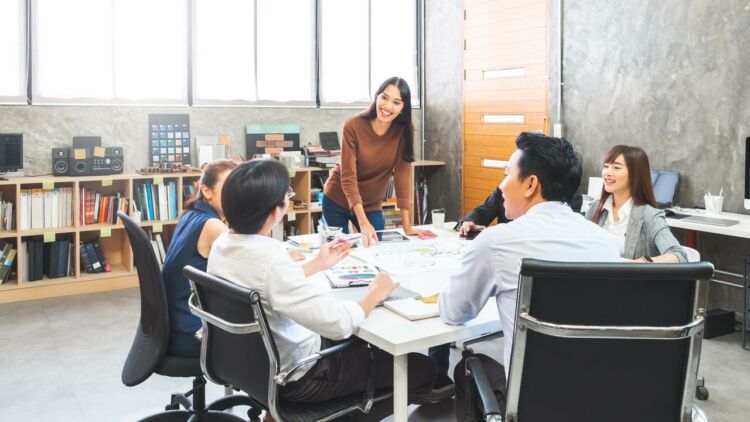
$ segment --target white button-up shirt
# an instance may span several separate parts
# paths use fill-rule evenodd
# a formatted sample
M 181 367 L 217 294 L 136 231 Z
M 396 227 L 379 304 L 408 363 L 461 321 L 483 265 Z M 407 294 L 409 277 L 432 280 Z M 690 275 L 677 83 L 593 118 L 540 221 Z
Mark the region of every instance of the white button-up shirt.
M 225 233 L 219 236 L 213 245 L 208 259 L 207 272 L 258 291 L 278 350 L 282 371 L 298 359 L 309 356 L 320 351 L 321 335 L 334 340 L 344 339 L 353 334 L 365 318 L 363 310 L 355 301 L 339 301 L 328 292 L 310 282 L 305 276 L 302 267 L 291 259 L 282 243 L 266 236 Z M 290 377 L 290 381 L 297 380 L 308 371 L 312 364 L 298 370 Z
M 512 346 L 520 260 L 526 258 L 573 262 L 618 262 L 620 255 L 611 235 L 579 214 L 572 211 L 569 206 L 558 202 L 543 202 L 532 207 L 521 217 L 507 224 L 500 224 L 486 229 L 473 240 L 461 261 L 461 269 L 453 275 L 449 285 L 439 298 L 439 312 L 442 319 L 449 324 L 462 324 L 476 317 L 489 299 L 495 297 L 505 337 L 504 355 L 502 361 L 508 373 Z
M 632 197 L 627 200 L 620 208 L 618 212 L 618 221 L 614 222 L 614 212 L 613 207 L 614 195 L 609 195 L 602 208 L 608 211 L 604 225 L 602 227 L 614 236 L 620 251 L 621 256 L 624 256 L 625 245 L 626 241 L 626 234 L 629 221 L 629 217 L 632 211 L 633 205 Z

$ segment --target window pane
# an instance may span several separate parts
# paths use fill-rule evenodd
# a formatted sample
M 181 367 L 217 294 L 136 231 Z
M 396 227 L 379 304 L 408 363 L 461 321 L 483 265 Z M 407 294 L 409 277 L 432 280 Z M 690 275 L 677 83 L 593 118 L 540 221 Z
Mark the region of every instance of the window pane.
M 186 100 L 187 62 L 187 32 L 186 25 L 187 17 L 186 2 L 182 0 L 115 0 L 114 27 L 114 73 L 115 97 L 132 100 L 152 99 L 165 100 Z
M 61 98 L 97 98 L 105 99 L 113 97 L 112 70 L 112 10 L 110 1 L 96 0 L 35 0 L 33 8 L 34 20 L 32 41 L 34 97 Z
M 197 0 L 194 12 L 194 34 L 195 44 L 194 69 L 195 89 L 194 93 L 196 100 L 255 100 L 254 37 L 254 2 L 246 0 Z
M 368 86 L 369 75 L 368 38 L 368 17 L 369 9 L 367 0 L 322 0 L 321 20 L 320 93 L 322 103 L 336 103 L 368 102 L 373 93 Z
M 257 0 L 257 50 L 257 70 L 257 92 L 259 100 L 284 101 L 314 101 L 314 26 L 314 2 L 310 0 Z
M 0 0 L 0 46 L 0 57 L 4 63 L 0 66 L 0 97 L 20 97 L 25 96 L 25 42 L 26 38 L 25 33 L 26 28 L 25 21 L 25 5 L 23 0 Z
M 419 88 L 417 84 L 418 78 L 417 29 L 416 0 L 377 0 L 372 2 L 371 20 L 372 24 L 371 41 L 372 57 L 371 66 L 372 76 L 370 90 L 372 94 L 383 81 L 392 76 L 397 76 L 405 79 L 411 88 L 412 106 L 419 103 Z

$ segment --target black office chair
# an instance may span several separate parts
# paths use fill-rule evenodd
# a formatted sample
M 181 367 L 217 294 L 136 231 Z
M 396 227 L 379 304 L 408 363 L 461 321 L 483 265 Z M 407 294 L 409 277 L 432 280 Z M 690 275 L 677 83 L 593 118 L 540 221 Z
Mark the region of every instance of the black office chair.
M 185 421 L 194 415 L 200 416 L 200 421 L 235 421 L 239 418 L 221 411 L 237 406 L 245 405 L 252 406 L 253 402 L 248 397 L 236 395 L 224 397 L 212 403 L 207 407 L 205 403 L 205 381 L 198 358 L 169 356 L 166 352 L 169 339 L 169 320 L 165 289 L 162 280 L 160 267 L 148 237 L 139 224 L 122 212 L 117 212 L 118 217 L 123 221 L 134 256 L 139 278 L 141 305 L 141 316 L 133 342 L 122 371 L 122 383 L 129 387 L 140 384 L 154 373 L 171 377 L 193 377 L 193 388 L 185 394 L 173 394 L 170 404 L 165 407 L 167 411 L 141 419 L 148 422 L 165 421 Z M 252 407 L 248 415 L 257 417 L 262 410 Z M 186 410 L 179 410 L 180 404 Z
M 565 263 L 523 259 L 520 272 L 516 317 L 508 384 L 506 418 L 507 422 L 532 422 L 558 420 L 625 422 L 630 421 L 686 422 L 707 420 L 702 412 L 693 402 L 703 334 L 705 291 L 715 268 L 707 262 L 685 264 Z M 465 361 L 471 398 L 480 400 L 486 420 L 501 421 L 502 410 L 498 406 L 479 358 L 470 357 Z M 476 409 L 475 402 L 466 407 Z
M 242 390 L 268 410 L 276 421 L 295 422 L 328 421 L 357 411 L 368 413 L 374 404 L 393 395 L 391 390 L 374 391 L 375 358 L 374 348 L 370 354 L 370 382 L 364 394 L 358 393 L 325 402 L 311 403 L 291 402 L 280 398 L 279 387 L 287 384 L 291 375 L 301 368 L 322 358 L 361 344 L 359 340 L 349 340 L 297 361 L 289 368 L 280 368 L 277 349 L 257 291 L 232 283 L 186 265 L 183 272 L 190 281 L 193 291 L 189 302 L 191 311 L 203 321 L 203 340 L 201 354 L 201 363 L 208 379 L 220 384 L 230 384 Z

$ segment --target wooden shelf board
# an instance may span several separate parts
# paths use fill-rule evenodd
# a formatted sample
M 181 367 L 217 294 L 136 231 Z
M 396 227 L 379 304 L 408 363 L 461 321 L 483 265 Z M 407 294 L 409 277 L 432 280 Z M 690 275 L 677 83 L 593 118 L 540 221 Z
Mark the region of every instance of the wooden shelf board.
M 176 225 L 178 221 L 178 220 L 153 220 L 149 221 L 141 221 L 140 224 L 141 227 L 148 227 L 153 226 L 154 223 L 158 223 L 159 222 L 163 224 L 161 225 Z
M 121 224 L 91 224 L 87 225 L 83 225 L 79 226 L 79 232 L 99 231 L 103 228 L 110 228 L 113 230 L 120 229 L 124 229 L 124 226 Z
M 0 238 L 13 238 L 17 236 L 17 231 L 13 230 L 14 231 L 0 231 Z
M 1 284 L 0 285 L 0 291 L 5 290 L 10 290 L 19 288 L 18 281 L 16 280 L 7 280 Z
M 31 288 L 21 288 L 4 290 L 0 296 L 0 304 L 6 303 L 55 297 L 90 293 L 137 287 L 139 282 L 136 274 L 100 279 L 73 280 L 71 281 L 53 283 L 53 279 L 47 282 L 37 282 L 23 283 Z
M 49 278 L 44 275 L 42 280 L 30 281 L 25 281 L 18 286 L 23 289 L 44 286 L 63 284 L 72 283 L 76 282 L 77 280 L 74 276 L 70 276 L 57 278 Z
M 66 226 L 68 227 L 56 228 L 33 229 L 25 230 L 21 230 L 20 235 L 25 237 L 28 236 L 32 236 L 43 235 L 44 233 L 53 232 L 57 234 L 74 233 L 78 230 L 73 226 Z
M 134 275 L 138 274 L 128 270 L 124 264 L 114 264 L 116 265 L 111 265 L 113 269 L 109 272 L 97 273 L 86 273 L 83 269 L 79 276 L 78 281 L 94 280 L 101 279 L 117 277 Z

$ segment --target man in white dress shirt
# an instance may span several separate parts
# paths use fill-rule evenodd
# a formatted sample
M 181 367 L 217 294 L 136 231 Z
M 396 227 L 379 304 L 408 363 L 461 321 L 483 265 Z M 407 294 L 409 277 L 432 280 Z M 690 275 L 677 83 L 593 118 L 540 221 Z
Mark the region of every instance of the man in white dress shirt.
M 505 169 L 505 177 L 499 187 L 505 202 L 506 217 L 514 221 L 486 229 L 477 236 L 462 259 L 461 269 L 452 276 L 450 284 L 440 296 L 439 309 L 441 318 L 448 324 L 462 324 L 476 317 L 489 299 L 495 298 L 505 337 L 502 365 L 485 355 L 477 355 L 483 363 L 497 396 L 504 403 L 506 376 L 511 354 L 518 284 L 519 263 L 522 258 L 535 258 L 555 261 L 584 262 L 615 262 L 619 260 L 619 251 L 611 235 L 579 214 L 572 211 L 564 202 L 570 202 L 580 183 L 582 169 L 579 157 L 567 140 L 523 132 L 516 140 L 517 151 L 513 153 Z M 459 420 L 463 420 L 466 411 L 464 400 L 466 378 L 464 374 L 464 360 L 456 366 L 454 373 L 457 402 L 456 410 Z
M 333 266 L 348 254 L 351 243 L 343 242 L 323 245 L 317 256 L 302 266 L 294 262 L 287 253 L 284 244 L 270 237 L 270 230 L 284 218 L 292 192 L 289 188 L 289 174 L 282 164 L 274 160 L 252 160 L 242 164 L 232 171 L 225 181 L 222 190 L 222 209 L 232 231 L 223 234 L 213 243 L 208 259 L 207 272 L 258 291 L 277 347 L 282 370 L 286 370 L 297 360 L 314 354 L 354 334 L 369 312 L 389 296 L 398 285 L 384 272 L 371 282 L 369 291 L 358 301 L 342 301 L 308 280 L 308 276 Z M 300 369 L 290 377 L 291 382 L 280 389 L 281 396 L 289 401 L 304 402 L 325 401 L 350 394 L 364 392 L 368 381 L 370 352 L 365 342 L 323 358 Z M 432 389 L 437 376 L 435 365 L 428 356 L 411 352 L 408 356 L 408 387 L 411 401 L 420 403 L 433 395 Z M 393 357 L 384 351 L 376 350 L 377 372 L 374 378 L 375 389 L 393 388 Z M 380 419 L 392 411 L 392 405 L 382 400 L 368 416 L 358 415 L 360 420 Z

